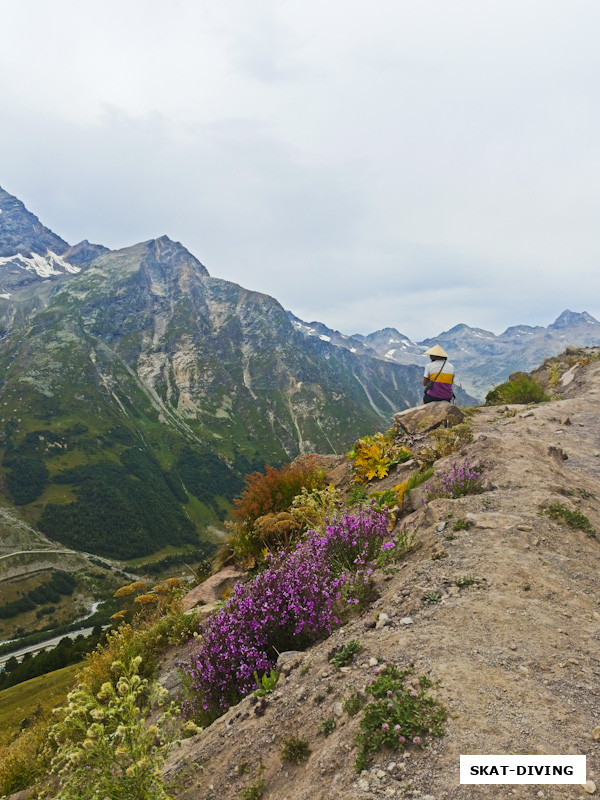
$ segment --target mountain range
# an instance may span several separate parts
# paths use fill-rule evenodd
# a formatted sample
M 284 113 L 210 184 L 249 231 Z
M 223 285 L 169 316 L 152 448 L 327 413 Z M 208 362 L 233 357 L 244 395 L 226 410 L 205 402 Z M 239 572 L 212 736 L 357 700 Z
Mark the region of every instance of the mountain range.
M 319 339 L 310 340 L 298 333 L 277 300 L 212 276 L 185 247 L 165 236 L 115 251 L 85 241 L 72 246 L 41 224 L 16 197 L 0 191 L 0 448 L 2 452 L 1 487 L 28 521 L 53 540 L 80 549 L 124 558 L 151 552 L 166 544 L 179 544 L 197 539 L 197 532 L 222 519 L 245 474 L 266 464 L 280 464 L 303 452 L 344 452 L 358 435 L 388 426 L 392 413 L 419 401 L 421 372 L 417 366 L 389 363 L 368 352 L 357 354 Z
M 434 344 L 439 344 L 445 349 L 456 368 L 458 382 L 470 394 L 481 399 L 496 385 L 504 381 L 514 371 L 529 371 L 538 366 L 544 359 L 557 355 L 569 347 L 595 346 L 600 344 L 600 322 L 586 312 L 579 313 L 565 310 L 548 327 L 523 325 L 512 326 L 498 336 L 490 331 L 461 324 L 417 343 L 393 328 L 385 328 L 365 336 L 358 334 L 347 336 L 318 322 L 306 323 L 288 312 L 293 325 L 306 338 L 319 338 L 356 353 L 373 355 L 389 363 L 425 365 L 428 359 L 423 352 Z
M 211 276 L 205 266 L 181 244 L 164 236 L 115 251 L 86 241 L 71 245 L 43 225 L 17 198 L 0 189 L 0 488 L 26 521 L 51 539 L 78 550 L 125 558 L 147 554 L 167 545 L 195 542 L 226 515 L 232 497 L 241 490 L 244 475 L 267 464 L 279 464 L 305 452 L 343 453 L 359 435 L 388 427 L 393 412 L 420 403 L 423 352 L 431 340 L 415 343 L 391 327 L 366 335 L 345 336 L 317 322 L 307 324 L 286 310 L 273 298 Z M 548 328 L 513 327 L 500 336 L 461 325 L 434 338 L 449 351 L 459 373 L 457 400 L 466 404 L 478 397 L 516 368 L 525 369 L 571 344 L 600 343 L 600 324 L 588 315 L 565 312 Z

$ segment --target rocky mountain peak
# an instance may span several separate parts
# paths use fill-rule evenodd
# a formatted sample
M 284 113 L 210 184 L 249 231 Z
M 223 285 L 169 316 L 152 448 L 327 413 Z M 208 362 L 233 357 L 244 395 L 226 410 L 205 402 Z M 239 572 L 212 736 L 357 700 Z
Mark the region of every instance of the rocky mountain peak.
M 555 330 L 559 330 L 564 329 L 582 324 L 589 324 L 600 325 L 598 321 L 587 312 L 577 313 L 579 312 L 573 312 L 567 309 L 561 313 L 557 319 L 550 325 L 548 327 Z
M 25 258 L 30 258 L 34 255 L 43 256 L 47 251 L 51 251 L 57 255 L 62 255 L 69 247 L 68 243 L 44 226 L 35 215 L 28 211 L 23 203 L 0 187 L 0 258 L 5 259 L 19 254 Z
M 205 266 L 194 256 L 179 242 L 171 240 L 166 234 L 156 239 L 143 243 L 147 248 L 149 255 L 157 264 L 166 269 L 177 270 L 183 267 L 190 267 L 200 274 L 206 276 L 210 275 Z
M 99 256 L 110 252 L 109 248 L 102 245 L 90 243 L 86 238 L 84 240 L 69 248 L 64 254 L 63 258 L 70 263 L 82 268 L 86 266 Z
M 403 342 L 410 342 L 407 336 L 400 333 L 397 329 L 391 327 L 387 327 L 374 332 L 364 337 L 364 342 L 387 340 L 387 344 L 400 344 Z
M 0 296 L 4 299 L 9 299 L 15 290 L 41 280 L 54 279 L 61 277 L 68 273 L 76 273 L 80 271 L 80 266 L 66 259 L 65 255 L 69 248 L 69 244 L 43 225 L 35 215 L 28 211 L 22 202 L 0 187 Z

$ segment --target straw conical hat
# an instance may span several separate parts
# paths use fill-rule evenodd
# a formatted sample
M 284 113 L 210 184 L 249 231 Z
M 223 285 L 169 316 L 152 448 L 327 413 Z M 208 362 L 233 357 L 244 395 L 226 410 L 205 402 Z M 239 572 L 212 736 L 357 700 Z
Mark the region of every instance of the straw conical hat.
M 425 351 L 425 355 L 429 355 L 440 356 L 446 358 L 448 357 L 446 352 L 437 344 Z

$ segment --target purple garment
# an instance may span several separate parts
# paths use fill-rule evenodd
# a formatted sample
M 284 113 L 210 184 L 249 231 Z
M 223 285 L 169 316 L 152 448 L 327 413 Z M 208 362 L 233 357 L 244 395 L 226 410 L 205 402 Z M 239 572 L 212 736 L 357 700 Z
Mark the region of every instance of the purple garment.
M 427 395 L 438 400 L 451 400 L 453 393 L 452 384 L 438 382 L 434 382 L 433 387 L 426 392 Z

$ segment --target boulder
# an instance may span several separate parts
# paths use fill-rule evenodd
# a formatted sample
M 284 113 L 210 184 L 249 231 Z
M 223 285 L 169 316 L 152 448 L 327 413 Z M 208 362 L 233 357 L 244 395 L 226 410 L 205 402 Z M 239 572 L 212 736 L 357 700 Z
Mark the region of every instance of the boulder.
M 337 488 L 346 486 L 352 482 L 353 476 L 351 463 L 346 457 L 338 465 L 327 473 L 326 480 L 328 484 L 333 484 L 333 486 Z
M 187 612 L 196 607 L 211 604 L 222 599 L 225 593 L 232 590 L 235 584 L 239 582 L 245 582 L 248 578 L 248 574 L 232 566 L 227 566 L 210 577 L 186 594 L 183 598 L 183 610 Z
M 464 421 L 464 415 L 461 409 L 447 401 L 438 401 L 415 407 L 395 414 L 393 420 L 396 428 L 400 428 L 407 434 L 426 433 L 441 426 L 449 427 Z

